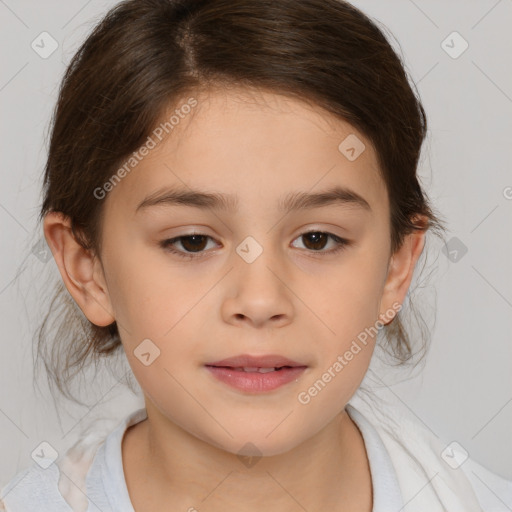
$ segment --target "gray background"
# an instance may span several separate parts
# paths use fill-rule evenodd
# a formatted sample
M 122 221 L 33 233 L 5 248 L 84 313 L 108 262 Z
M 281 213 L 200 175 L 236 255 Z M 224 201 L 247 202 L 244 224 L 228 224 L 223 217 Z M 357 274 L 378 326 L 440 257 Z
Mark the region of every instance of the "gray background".
M 423 309 L 432 329 L 432 344 L 423 372 L 416 372 L 405 382 L 390 374 L 385 378 L 393 390 L 424 424 L 448 443 L 456 440 L 480 463 L 497 473 L 512 479 L 512 374 L 511 370 L 512 262 L 512 174 L 511 170 L 512 116 L 512 1 L 508 0 L 422 0 L 359 0 L 352 3 L 389 28 L 393 35 L 392 44 L 402 55 L 410 75 L 416 83 L 430 122 L 430 133 L 422 155 L 421 176 L 435 208 L 449 221 L 448 245 L 450 259 L 445 254 L 446 245 L 434 238 L 429 239 L 428 256 L 436 269 L 421 286 L 416 284 L 414 299 Z M 92 419 L 107 416 L 118 419 L 143 403 L 111 377 L 96 378 L 93 386 L 85 379 L 80 386 L 90 398 L 86 407 L 65 403 L 55 405 L 42 378 L 37 394 L 32 381 L 32 331 L 46 309 L 41 294 L 47 286 L 43 275 L 55 280 L 59 276 L 53 259 L 46 262 L 32 251 L 42 232 L 37 229 L 36 218 L 40 202 L 41 176 L 45 160 L 47 129 L 62 73 L 78 45 L 103 13 L 117 2 L 93 0 L 44 1 L 0 0 L 0 24 L 2 65 L 0 70 L 1 152 L 0 224 L 1 228 L 0 304 L 2 357 L 0 361 L 0 484 L 31 462 L 31 452 L 44 440 L 60 452 L 68 447 Z M 56 51 L 47 58 L 40 57 L 30 45 L 45 30 L 59 43 Z M 456 30 L 470 46 L 455 59 L 446 52 L 441 43 Z M 461 49 L 461 40 L 447 39 L 453 53 Z

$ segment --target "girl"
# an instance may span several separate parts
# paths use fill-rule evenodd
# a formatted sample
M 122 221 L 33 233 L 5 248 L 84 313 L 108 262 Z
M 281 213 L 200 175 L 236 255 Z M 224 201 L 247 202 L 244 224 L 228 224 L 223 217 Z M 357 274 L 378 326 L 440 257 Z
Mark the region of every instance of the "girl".
M 53 121 L 41 215 L 45 235 L 67 291 L 89 322 L 87 340 L 79 338 L 65 316 L 56 338 L 83 363 L 90 352 L 98 357 L 123 350 L 144 396 L 145 407 L 133 412 L 104 437 L 91 434 L 54 462 L 42 448 L 40 463 L 18 474 L 2 490 L 4 511 L 117 511 L 121 512 L 298 510 L 466 512 L 511 509 L 512 484 L 471 461 L 459 446 L 444 444 L 381 390 L 368 391 L 374 373 L 369 367 L 380 332 L 401 362 L 412 358 L 412 347 L 399 315 L 428 232 L 442 233 L 443 225 L 431 208 L 415 174 L 426 129 L 426 116 L 400 61 L 381 31 L 361 12 L 342 0 L 127 0 L 114 7 L 96 27 L 74 57 L 63 80 Z

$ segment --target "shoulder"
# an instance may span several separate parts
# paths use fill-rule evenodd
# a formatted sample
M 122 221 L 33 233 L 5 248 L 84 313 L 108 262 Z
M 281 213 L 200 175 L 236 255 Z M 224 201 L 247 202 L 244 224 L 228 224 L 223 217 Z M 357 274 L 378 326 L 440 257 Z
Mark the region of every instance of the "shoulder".
M 42 512 L 48 511 L 61 512 L 68 512 L 71 510 L 58 491 L 59 469 L 54 463 L 45 469 L 35 464 L 19 472 L 1 489 L 0 494 L 1 503 L 0 510 L 7 512 L 27 512 L 35 510 Z
M 508 511 L 512 510 L 512 480 L 507 479 L 487 469 L 472 458 L 468 458 L 460 467 L 464 472 L 470 482 L 477 497 L 485 512 L 495 512 Z
M 496 512 L 512 511 L 512 481 L 502 477 L 488 470 L 471 457 L 457 442 L 446 442 L 433 433 L 424 422 L 414 415 L 398 400 L 384 390 L 370 394 L 356 394 L 351 402 L 367 419 L 377 431 L 384 444 L 396 472 L 405 504 L 414 499 L 415 512 L 426 510 L 439 510 L 431 504 L 442 503 L 445 510 L 454 510 Z M 417 496 L 417 489 L 423 489 Z
M 113 425 L 109 424 L 100 428 L 96 428 L 84 435 L 60 457 L 56 460 L 43 467 L 34 462 L 27 468 L 20 471 L 0 490 L 0 511 L 11 512 L 32 512 L 36 510 L 40 512 L 65 512 L 87 510 L 87 499 L 85 495 L 87 477 L 98 448 L 103 444 L 108 436 Z
M 105 495 L 105 487 L 104 476 L 109 470 L 103 466 L 111 462 L 104 452 L 107 444 L 112 452 L 117 449 L 123 434 L 127 427 L 143 419 L 146 413 L 145 409 L 140 409 L 126 416 L 120 423 L 118 419 L 97 419 L 72 447 L 55 461 L 44 468 L 35 463 L 15 475 L 0 491 L 0 512 L 68 512 L 89 511 L 89 496 L 93 495 L 99 501 L 109 503 Z M 100 510 L 104 512 L 109 509 L 107 505 Z M 89 487 L 91 482 L 99 488 Z M 122 473 L 122 462 L 118 461 L 120 468 Z M 98 510 L 93 504 L 92 509 Z M 96 503 L 95 499 L 90 503 Z

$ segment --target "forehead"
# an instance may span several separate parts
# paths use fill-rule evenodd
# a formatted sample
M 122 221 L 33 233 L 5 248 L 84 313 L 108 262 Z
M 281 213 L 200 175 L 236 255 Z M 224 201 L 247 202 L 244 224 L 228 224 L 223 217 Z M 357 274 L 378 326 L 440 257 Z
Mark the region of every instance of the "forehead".
M 266 202 L 265 207 L 292 191 L 319 191 L 337 185 L 346 186 L 363 197 L 378 211 L 387 205 L 385 186 L 381 179 L 375 151 L 368 139 L 347 122 L 334 116 L 317 106 L 289 97 L 259 90 L 243 88 L 216 89 L 191 94 L 165 111 L 155 129 L 166 127 L 160 141 L 154 132 L 150 135 L 155 143 L 107 196 L 109 203 L 115 198 L 132 212 L 145 197 L 163 187 L 178 185 L 182 188 L 200 188 L 204 190 L 220 191 L 238 197 L 237 205 Z M 187 104 L 195 106 L 183 108 Z

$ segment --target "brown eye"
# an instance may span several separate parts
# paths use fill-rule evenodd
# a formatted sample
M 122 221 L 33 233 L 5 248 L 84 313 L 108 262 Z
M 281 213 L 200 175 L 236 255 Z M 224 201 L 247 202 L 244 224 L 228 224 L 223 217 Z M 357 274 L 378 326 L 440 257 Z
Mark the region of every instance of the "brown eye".
M 303 239 L 308 241 L 305 244 L 308 249 L 316 250 L 320 250 L 324 248 L 328 241 L 329 237 L 326 233 L 318 232 L 311 232 L 306 234 L 302 235 Z
M 181 257 L 190 259 L 203 256 L 209 240 L 213 240 L 210 236 L 199 234 L 192 234 L 190 235 L 185 235 L 160 241 L 159 244 L 165 251 L 173 253 Z
M 205 256 L 210 251 L 206 251 L 209 240 L 215 241 L 212 237 L 201 234 L 190 234 L 160 241 L 159 244 L 165 251 L 175 254 L 179 257 L 191 260 Z M 341 238 L 331 233 L 316 231 L 310 231 L 299 236 L 296 240 L 304 240 L 304 249 L 312 253 L 327 254 L 335 254 L 351 244 L 351 242 Z M 324 250 L 329 243 L 332 239 L 334 247 L 328 250 Z
M 207 237 L 203 235 L 192 235 L 188 236 L 180 237 L 182 246 L 186 251 L 194 252 L 203 250 L 206 245 L 207 241 Z
M 318 252 L 322 254 L 333 254 L 343 249 L 351 243 L 347 240 L 343 239 L 331 233 L 316 231 L 312 231 L 301 234 L 296 240 L 303 240 L 304 248 L 312 252 Z M 331 238 L 334 244 L 334 248 L 327 250 L 323 250 L 327 245 Z

